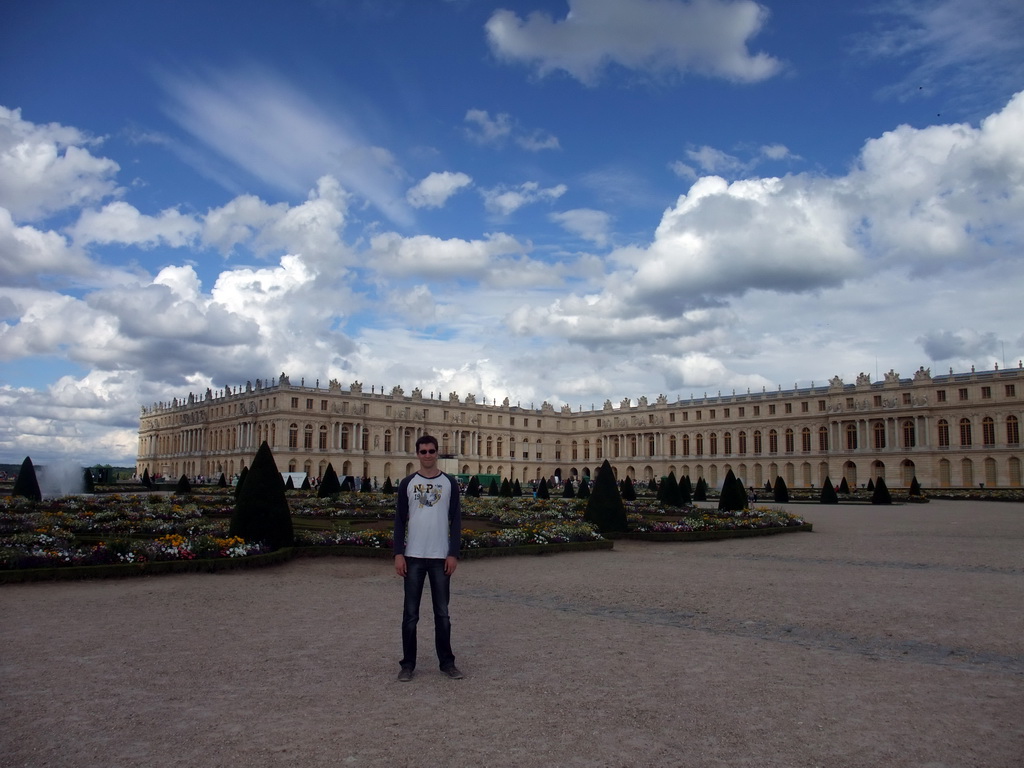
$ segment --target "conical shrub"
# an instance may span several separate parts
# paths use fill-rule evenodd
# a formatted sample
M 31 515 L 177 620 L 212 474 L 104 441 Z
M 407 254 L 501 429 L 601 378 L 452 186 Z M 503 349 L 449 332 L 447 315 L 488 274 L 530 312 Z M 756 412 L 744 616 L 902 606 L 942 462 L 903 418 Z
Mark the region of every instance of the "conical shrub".
M 718 509 L 721 511 L 740 511 L 746 508 L 747 504 L 746 495 L 742 485 L 738 482 L 732 469 L 727 472 L 719 497 Z
M 911 483 L 909 490 L 909 496 L 922 496 L 923 494 L 922 489 L 915 475 Z
M 285 493 L 285 486 L 268 444 L 263 442 L 255 457 L 236 501 L 236 507 L 230 523 L 229 533 L 233 536 L 239 536 L 249 542 L 262 542 L 273 549 L 291 546 L 295 543 L 291 517 Z
M 704 478 L 700 476 L 694 488 L 693 495 L 694 501 L 707 501 L 707 484 Z
M 317 491 L 317 498 L 328 498 L 335 495 L 340 494 L 342 490 L 340 481 L 332 463 L 329 463 L 325 471 Z
M 153 487 L 153 482 L 147 467 L 144 471 L 143 476 L 141 480 L 141 485 L 151 490 Z
M 470 479 L 467 485 L 466 495 L 469 497 L 480 497 L 481 485 L 477 476 L 473 475 Z
M 182 474 L 177 483 L 174 491 L 174 495 L 190 495 L 192 492 L 192 487 L 188 477 L 184 474 Z
M 523 493 L 522 487 L 519 480 L 517 478 L 512 484 L 512 496 L 516 498 L 522 497 Z
M 536 495 L 538 499 L 550 499 L 550 492 L 545 478 L 541 478 L 537 486 Z
M 382 492 L 386 494 L 391 494 L 396 492 L 395 488 L 389 477 L 387 477 L 382 487 Z M 477 486 L 477 491 L 476 495 L 479 496 L 479 482 Z
M 360 491 L 364 493 L 372 492 L 372 483 L 369 477 L 363 476 L 361 483 L 361 487 Z
M 513 494 L 512 486 L 508 478 L 503 478 L 500 491 L 500 496 L 504 498 L 512 498 Z
M 584 520 L 596 526 L 601 533 L 623 532 L 627 530 L 627 521 L 625 507 L 619 492 L 610 463 L 606 459 L 598 471 L 584 514 Z
M 41 491 L 35 469 L 30 457 L 26 457 L 22 464 L 12 490 L 12 496 L 21 497 L 36 501 L 41 501 L 42 497 Z
M 775 502 L 784 503 L 789 502 L 790 498 L 788 488 L 784 479 L 780 475 L 776 479 L 775 486 L 773 490 L 773 497 Z
M 571 478 L 566 480 L 563 489 L 562 498 L 570 499 L 575 498 L 576 495 L 574 486 Z
M 227 482 L 225 474 L 221 472 L 217 485 L 220 488 L 227 488 Z
M 892 498 L 883 477 L 879 476 L 877 479 L 871 500 L 871 504 L 884 505 L 892 504 Z
M 590 496 L 590 484 L 588 480 L 588 476 L 584 475 L 580 482 L 579 488 L 577 491 L 577 498 L 582 499 L 588 499 Z
M 691 504 L 693 489 L 688 475 L 685 475 L 679 485 L 679 497 L 680 501 L 679 506 L 687 506 Z
M 623 500 L 628 501 L 636 501 L 636 496 L 635 487 L 630 477 L 628 475 L 621 481 L 621 495 Z
M 95 492 L 95 484 L 92 472 L 89 468 L 85 468 L 83 474 L 83 492 L 91 494 Z
M 308 475 L 304 476 L 304 477 L 299 490 L 307 491 L 311 490 L 312 486 Z
M 238 478 L 235 488 L 235 492 L 236 500 L 240 493 L 246 479 L 249 471 L 249 467 L 243 467 L 240 472 Z
M 489 483 L 488 495 L 492 497 L 496 497 L 500 496 L 500 490 L 496 478 L 492 478 L 490 484 Z
M 838 497 L 835 489 L 829 477 L 826 476 L 823 484 L 819 501 L 822 504 L 838 504 Z
M 843 475 L 839 488 L 839 493 L 844 494 L 850 494 L 850 489 L 846 478 Z
M 659 487 L 658 494 L 658 498 L 663 505 L 671 507 L 679 507 L 683 506 L 681 489 L 675 477 L 674 472 L 670 472 L 668 476 L 663 480 Z
M 867 491 L 872 491 L 872 493 L 875 489 L 875 484 L 873 480 L 874 479 L 869 478 L 866 488 Z

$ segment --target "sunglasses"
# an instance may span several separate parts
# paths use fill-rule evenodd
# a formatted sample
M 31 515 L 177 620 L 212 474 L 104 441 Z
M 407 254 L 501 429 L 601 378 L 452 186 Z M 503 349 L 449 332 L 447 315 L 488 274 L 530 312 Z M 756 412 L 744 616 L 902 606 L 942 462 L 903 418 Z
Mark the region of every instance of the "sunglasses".
M 428 449 L 426 450 L 419 450 L 417 453 L 425 455 L 438 453 L 436 449 Z

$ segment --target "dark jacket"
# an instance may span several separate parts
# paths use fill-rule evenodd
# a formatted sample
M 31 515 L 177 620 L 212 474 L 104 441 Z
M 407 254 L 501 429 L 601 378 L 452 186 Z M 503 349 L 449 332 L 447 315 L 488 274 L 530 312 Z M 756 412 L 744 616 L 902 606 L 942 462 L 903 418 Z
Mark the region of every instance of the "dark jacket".
M 409 517 L 409 507 L 408 488 L 411 481 L 418 476 L 423 477 L 417 472 L 403 479 L 398 486 L 397 499 L 397 506 L 394 531 L 393 555 L 404 555 L 406 547 L 406 535 Z M 461 544 L 461 513 L 460 488 L 456 478 L 446 473 L 442 473 L 447 477 L 451 485 L 451 490 L 448 514 L 449 529 L 448 546 L 448 556 L 459 557 Z

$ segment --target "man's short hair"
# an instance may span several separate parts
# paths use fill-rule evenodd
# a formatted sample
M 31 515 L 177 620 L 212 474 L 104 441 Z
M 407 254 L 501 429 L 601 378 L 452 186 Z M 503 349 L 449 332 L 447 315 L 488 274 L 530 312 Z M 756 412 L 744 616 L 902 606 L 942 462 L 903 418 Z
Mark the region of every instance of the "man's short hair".
M 433 444 L 436 450 L 440 447 L 436 438 L 430 435 L 422 435 L 416 440 L 415 447 L 417 452 L 422 444 Z

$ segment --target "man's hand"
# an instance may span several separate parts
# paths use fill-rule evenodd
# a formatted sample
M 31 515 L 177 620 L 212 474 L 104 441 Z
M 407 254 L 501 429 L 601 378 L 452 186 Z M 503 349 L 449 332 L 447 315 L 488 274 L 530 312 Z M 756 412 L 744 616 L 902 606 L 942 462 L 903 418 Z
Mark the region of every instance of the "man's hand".
M 453 556 L 449 556 L 445 558 L 444 568 L 444 572 L 447 576 L 451 576 L 455 571 L 457 567 L 458 563 L 458 559 Z
M 399 576 L 404 578 L 407 574 L 407 564 L 404 555 L 395 555 L 394 559 L 395 571 Z

